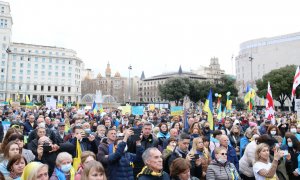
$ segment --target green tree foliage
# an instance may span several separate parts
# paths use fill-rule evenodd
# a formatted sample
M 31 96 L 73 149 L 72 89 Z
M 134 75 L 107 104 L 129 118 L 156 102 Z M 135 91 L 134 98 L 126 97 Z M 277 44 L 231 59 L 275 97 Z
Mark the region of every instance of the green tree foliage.
M 295 76 L 296 66 L 294 65 L 289 65 L 278 69 L 272 70 L 272 71 L 266 74 L 260 79 L 256 81 L 256 85 L 258 89 L 257 94 L 259 97 L 266 96 L 267 92 L 268 80 L 270 83 L 273 98 L 281 104 L 281 108 L 283 109 L 284 103 L 287 98 L 291 99 L 291 93 L 293 84 L 294 74 Z
M 188 96 L 189 96 L 190 100 L 196 103 L 200 101 L 205 102 L 206 99 L 209 91 L 210 87 L 213 86 L 211 83 L 207 82 L 200 82 L 196 80 L 190 80 L 190 92 Z
M 164 99 L 171 101 L 175 101 L 176 105 L 178 105 L 179 101 L 183 99 L 184 96 L 189 94 L 189 79 L 187 78 L 170 78 L 172 79 L 168 79 L 165 84 L 161 85 L 159 85 L 159 95 Z
M 235 79 L 234 79 L 229 76 L 225 76 L 221 78 L 217 84 L 214 84 L 210 82 L 206 81 L 200 82 L 196 80 L 191 80 L 187 78 L 174 78 L 167 80 L 165 84 L 161 85 L 159 85 L 159 93 L 162 98 L 170 101 L 174 101 L 178 106 L 178 102 L 183 99 L 185 95 L 189 96 L 190 100 L 196 103 L 200 100 L 203 102 L 206 100 L 210 87 L 214 93 L 218 92 L 216 93 L 222 94 L 222 102 L 225 106 L 226 100 L 226 94 L 228 91 L 231 92 L 230 99 L 232 99 L 234 103 L 235 102 L 233 97 L 236 97 L 238 92 L 235 86 Z

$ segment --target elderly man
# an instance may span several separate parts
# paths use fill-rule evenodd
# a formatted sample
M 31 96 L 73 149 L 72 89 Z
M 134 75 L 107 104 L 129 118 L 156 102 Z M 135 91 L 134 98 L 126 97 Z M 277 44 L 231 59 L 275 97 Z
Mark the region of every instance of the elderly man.
M 27 135 L 37 127 L 37 124 L 36 124 L 34 115 L 30 115 L 29 117 L 29 121 L 26 121 L 24 125 L 24 134 Z
M 221 135 L 219 139 L 220 139 L 220 146 L 226 148 L 227 150 L 227 161 L 228 161 L 234 164 L 237 170 L 238 168 L 239 170 L 239 163 L 236 153 L 235 149 L 231 146 L 228 145 L 229 141 L 228 136 L 226 135 Z M 215 152 L 213 152 L 212 155 L 212 159 L 215 159 Z
M 54 131 L 46 127 L 46 124 L 44 118 L 40 117 L 37 120 L 37 126 L 41 125 L 45 127 L 46 129 L 46 136 L 50 137 L 51 141 L 55 144 L 57 144 L 56 139 L 56 137 Z M 37 138 L 37 130 L 35 129 L 31 131 L 28 138 L 28 143 Z
M 165 172 L 163 170 L 163 164 L 162 155 L 160 151 L 156 148 L 154 147 L 150 147 L 152 148 L 148 148 L 142 155 L 143 161 L 145 165 L 141 172 L 138 175 L 138 180 L 170 180 L 170 179 L 169 175 Z

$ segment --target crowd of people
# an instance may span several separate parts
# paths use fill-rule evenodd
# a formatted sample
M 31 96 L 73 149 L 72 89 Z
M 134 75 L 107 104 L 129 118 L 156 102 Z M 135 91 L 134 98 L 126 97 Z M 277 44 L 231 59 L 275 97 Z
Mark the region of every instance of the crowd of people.
M 276 112 L 276 119 L 275 123 L 265 117 L 263 111 L 233 111 L 219 121 L 215 114 L 213 128 L 207 120 L 207 113 L 190 110 L 187 116 L 172 116 L 168 109 L 156 109 L 152 111 L 145 111 L 143 115 L 134 115 L 116 110 L 106 113 L 98 111 L 95 115 L 92 111 L 78 111 L 75 107 L 52 110 L 42 107 L 38 109 L 31 109 L 6 106 L 0 110 L 0 139 L 1 143 L 0 150 L 0 179 L 45 180 L 132 180 L 136 179 L 141 180 L 214 180 L 236 180 L 240 179 L 249 180 L 290 180 L 300 179 L 300 125 L 296 120 L 296 115 L 292 113 Z M 5 127 L 4 122 L 9 122 L 9 127 Z

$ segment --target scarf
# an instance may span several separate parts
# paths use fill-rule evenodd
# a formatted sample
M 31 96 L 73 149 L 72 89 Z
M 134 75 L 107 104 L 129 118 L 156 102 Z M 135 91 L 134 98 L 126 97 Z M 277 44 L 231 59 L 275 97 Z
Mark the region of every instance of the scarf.
M 169 132 L 161 132 L 161 131 L 157 134 L 157 138 L 166 138 L 166 139 L 170 138 L 170 136 Z
M 148 166 L 144 166 L 142 170 L 137 176 L 138 178 L 142 175 L 148 175 L 157 177 L 161 177 L 163 175 L 163 171 L 159 172 L 160 173 L 154 172 L 153 173 L 153 169 L 152 171 Z
M 9 177 L 13 178 L 11 179 L 15 179 L 19 178 L 19 180 L 22 174 L 19 175 L 13 172 L 12 171 L 9 175 Z
M 66 180 L 66 176 L 65 176 L 64 172 L 57 168 L 54 169 L 56 170 L 54 170 L 58 178 L 58 180 Z M 72 167 L 70 171 L 70 179 L 73 180 L 75 177 L 75 171 L 73 167 Z

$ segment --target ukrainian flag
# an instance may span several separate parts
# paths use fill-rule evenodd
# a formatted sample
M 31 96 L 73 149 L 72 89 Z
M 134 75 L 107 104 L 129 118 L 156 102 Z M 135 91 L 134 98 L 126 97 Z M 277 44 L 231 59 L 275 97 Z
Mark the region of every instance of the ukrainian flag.
M 213 115 L 213 111 L 212 96 L 212 90 L 210 89 L 209 93 L 206 100 L 203 110 L 208 113 L 207 120 L 209 122 L 210 128 L 212 131 L 214 128 Z
M 33 104 L 30 100 L 27 94 L 26 96 L 26 107 L 32 107 L 33 105 Z

